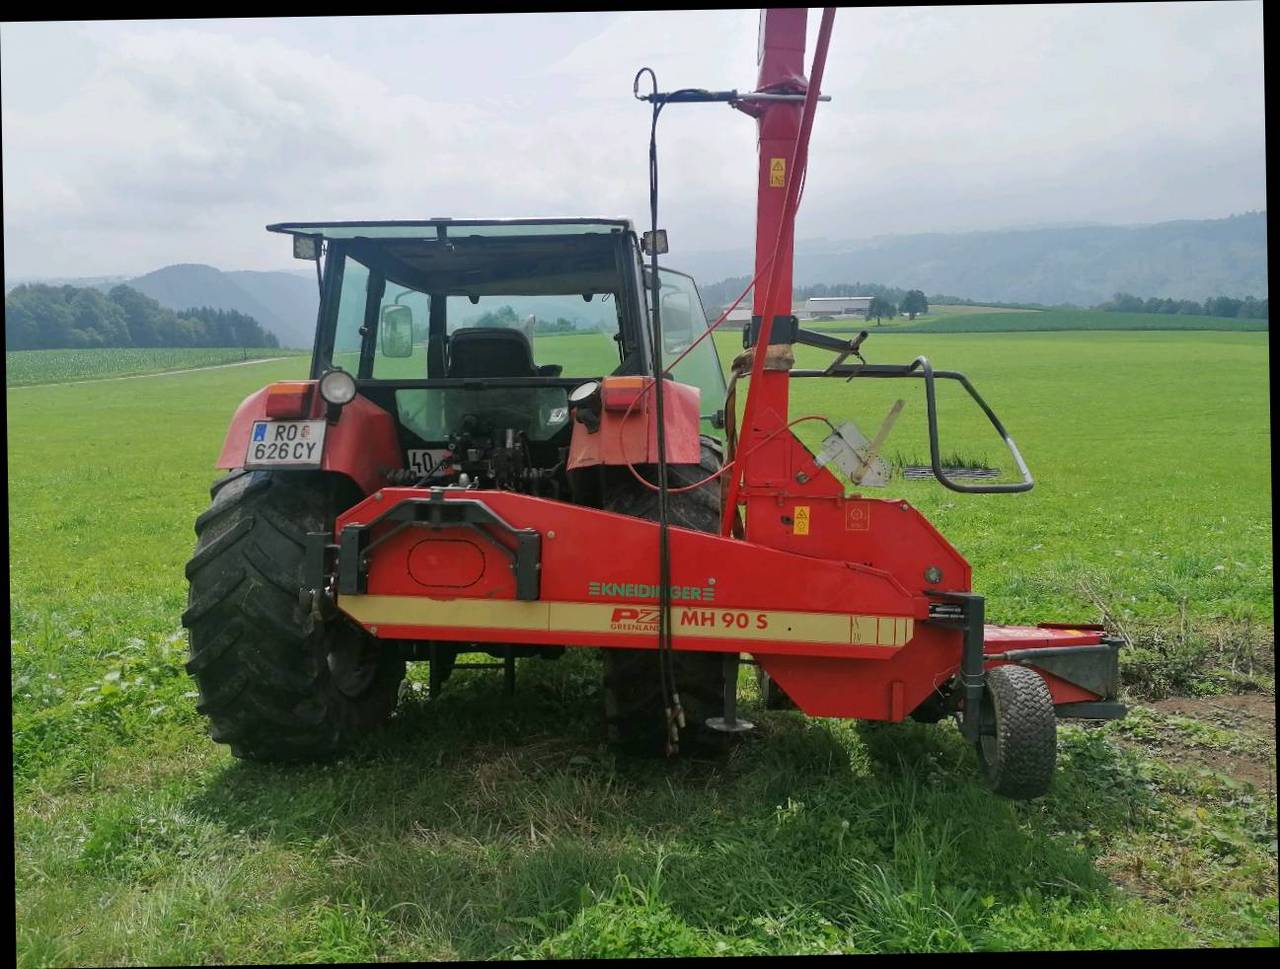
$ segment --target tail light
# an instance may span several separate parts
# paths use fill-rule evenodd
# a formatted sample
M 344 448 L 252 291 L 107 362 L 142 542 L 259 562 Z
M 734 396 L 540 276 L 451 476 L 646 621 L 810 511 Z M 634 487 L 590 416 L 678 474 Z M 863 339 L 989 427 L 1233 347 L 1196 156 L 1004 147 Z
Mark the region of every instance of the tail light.
M 268 386 L 265 408 L 265 416 L 271 419 L 302 419 L 310 416 L 315 385 L 313 381 L 281 381 Z
M 605 409 L 613 411 L 625 411 L 630 408 L 637 412 L 643 412 L 646 404 L 644 398 L 652 382 L 652 377 L 627 376 L 605 378 L 602 383 L 602 404 Z

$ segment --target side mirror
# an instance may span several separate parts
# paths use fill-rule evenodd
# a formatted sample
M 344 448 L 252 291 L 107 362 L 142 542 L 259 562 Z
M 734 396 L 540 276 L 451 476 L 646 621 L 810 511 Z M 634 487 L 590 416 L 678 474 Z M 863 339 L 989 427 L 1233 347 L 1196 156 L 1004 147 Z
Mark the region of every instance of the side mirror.
M 379 333 L 383 356 L 397 358 L 406 358 L 412 356 L 413 320 L 412 310 L 409 306 L 394 304 L 381 307 Z
M 642 254 L 647 255 L 661 255 L 669 252 L 667 233 L 665 229 L 645 231 L 642 236 Z

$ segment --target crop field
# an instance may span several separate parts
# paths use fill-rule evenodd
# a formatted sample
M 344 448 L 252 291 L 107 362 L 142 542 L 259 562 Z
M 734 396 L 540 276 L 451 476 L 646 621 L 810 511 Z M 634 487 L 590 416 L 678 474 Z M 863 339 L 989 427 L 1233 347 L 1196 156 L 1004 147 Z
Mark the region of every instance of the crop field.
M 745 669 L 742 706 L 759 728 L 721 761 L 626 762 L 603 748 L 598 659 L 589 650 L 521 665 L 514 700 L 488 671 L 459 670 L 438 700 L 427 701 L 425 667 L 415 667 L 395 718 L 348 757 L 328 765 L 282 769 L 239 762 L 207 737 L 184 664 L 185 566 L 227 422 L 238 401 L 270 380 L 303 377 L 307 357 L 136 381 L 36 387 L 7 393 L 17 962 L 23 966 L 1271 945 L 1277 945 L 1273 578 L 1267 334 L 1220 332 L 925 333 L 882 339 L 874 332 L 864 351 L 871 362 L 903 362 L 917 354 L 968 374 L 1013 434 L 1038 482 L 1025 496 L 958 496 L 931 482 L 893 480 L 887 492 L 912 500 L 970 560 L 991 621 L 1104 620 L 1128 641 L 1121 655 L 1131 717 L 1105 726 L 1063 725 L 1054 791 L 1029 805 L 993 799 L 978 780 L 974 756 L 952 725 L 854 723 L 763 710 Z M 895 398 L 907 402 L 884 450 L 902 464 L 928 460 L 919 381 L 795 381 L 791 416 L 824 413 L 873 435 Z M 942 450 L 1009 471 L 1000 441 L 955 386 L 940 389 Z M 724 359 L 741 346 L 736 333 L 717 338 Z M 807 421 L 796 432 L 812 444 L 826 429 Z M 802 367 L 822 358 L 801 347 Z
M 1017 308 L 960 304 L 935 304 L 931 303 L 929 309 L 929 316 L 945 316 L 964 315 L 1027 312 Z
M 77 350 L 41 350 L 5 351 L 6 386 L 12 387 L 109 378 L 216 366 L 264 358 L 273 358 L 297 355 L 302 351 L 273 348 L 124 348 Z

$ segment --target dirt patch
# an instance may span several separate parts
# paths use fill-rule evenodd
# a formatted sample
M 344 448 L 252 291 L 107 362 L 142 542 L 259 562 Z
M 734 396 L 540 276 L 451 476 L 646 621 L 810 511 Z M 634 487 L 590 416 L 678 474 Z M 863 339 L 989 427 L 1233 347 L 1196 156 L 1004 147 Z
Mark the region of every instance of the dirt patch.
M 1268 736 L 1274 743 L 1275 735 L 1275 712 L 1276 698 L 1267 694 L 1251 694 L 1203 697 L 1173 697 L 1147 704 L 1160 712 L 1203 719 L 1226 721 L 1226 725 L 1243 727 L 1262 736 Z M 1265 734 L 1256 728 L 1265 728 Z
M 1227 750 L 1196 743 L 1188 738 L 1161 742 L 1160 746 L 1171 751 L 1176 750 L 1178 758 L 1272 793 L 1276 786 L 1276 732 L 1275 697 L 1263 694 L 1244 694 L 1209 697 L 1175 697 L 1149 703 L 1149 707 L 1160 713 L 1193 719 L 1260 742 L 1254 751 Z

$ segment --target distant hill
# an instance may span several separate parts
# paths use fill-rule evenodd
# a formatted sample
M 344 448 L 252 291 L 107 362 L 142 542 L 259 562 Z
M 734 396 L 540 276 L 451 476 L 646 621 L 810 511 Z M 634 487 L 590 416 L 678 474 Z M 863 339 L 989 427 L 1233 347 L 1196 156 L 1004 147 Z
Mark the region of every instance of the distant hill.
M 1266 212 L 1255 212 L 1213 220 L 1187 220 L 1135 226 L 1064 224 L 984 232 L 888 236 L 859 240 L 803 240 L 796 243 L 796 287 L 864 280 L 889 288 L 912 289 L 982 302 L 1094 306 L 1120 293 L 1200 301 L 1212 296 L 1268 296 Z M 283 347 L 310 348 L 319 304 L 313 271 L 223 271 L 207 265 L 180 263 L 135 278 L 107 277 L 69 282 L 104 289 L 122 281 L 176 311 L 203 306 L 246 313 L 276 335 Z M 751 275 L 752 250 L 746 246 L 730 250 L 681 253 L 678 249 L 663 263 L 692 273 L 709 290 L 717 280 Z M 571 319 L 583 312 L 580 305 L 566 298 L 563 315 Z M 527 311 L 517 298 L 511 304 L 520 313 Z M 6 280 L 6 290 L 17 280 Z
M 1187 220 L 1135 226 L 1075 225 L 970 233 L 887 236 L 855 241 L 803 240 L 796 242 L 796 286 L 852 280 L 875 280 L 885 285 L 1008 303 L 1097 305 L 1120 291 L 1180 299 L 1202 300 L 1214 295 L 1268 296 L 1266 212 L 1254 212 L 1213 220 Z M 724 278 L 750 275 L 752 250 L 745 248 L 715 252 L 672 253 L 669 263 L 708 283 Z
M 267 327 L 278 334 L 282 344 L 310 349 L 313 344 L 319 306 L 318 284 L 315 271 L 312 267 L 309 271 L 296 273 L 283 271 L 230 271 L 223 274 L 267 309 L 268 315 L 279 322 Z
M 128 281 L 128 285 L 174 310 L 203 306 L 236 311 L 251 316 L 276 335 L 282 346 L 306 348 L 312 346 L 318 303 L 318 288 L 314 278 L 285 272 L 234 271 L 225 272 L 210 266 L 198 264 L 178 264 L 165 267 Z

